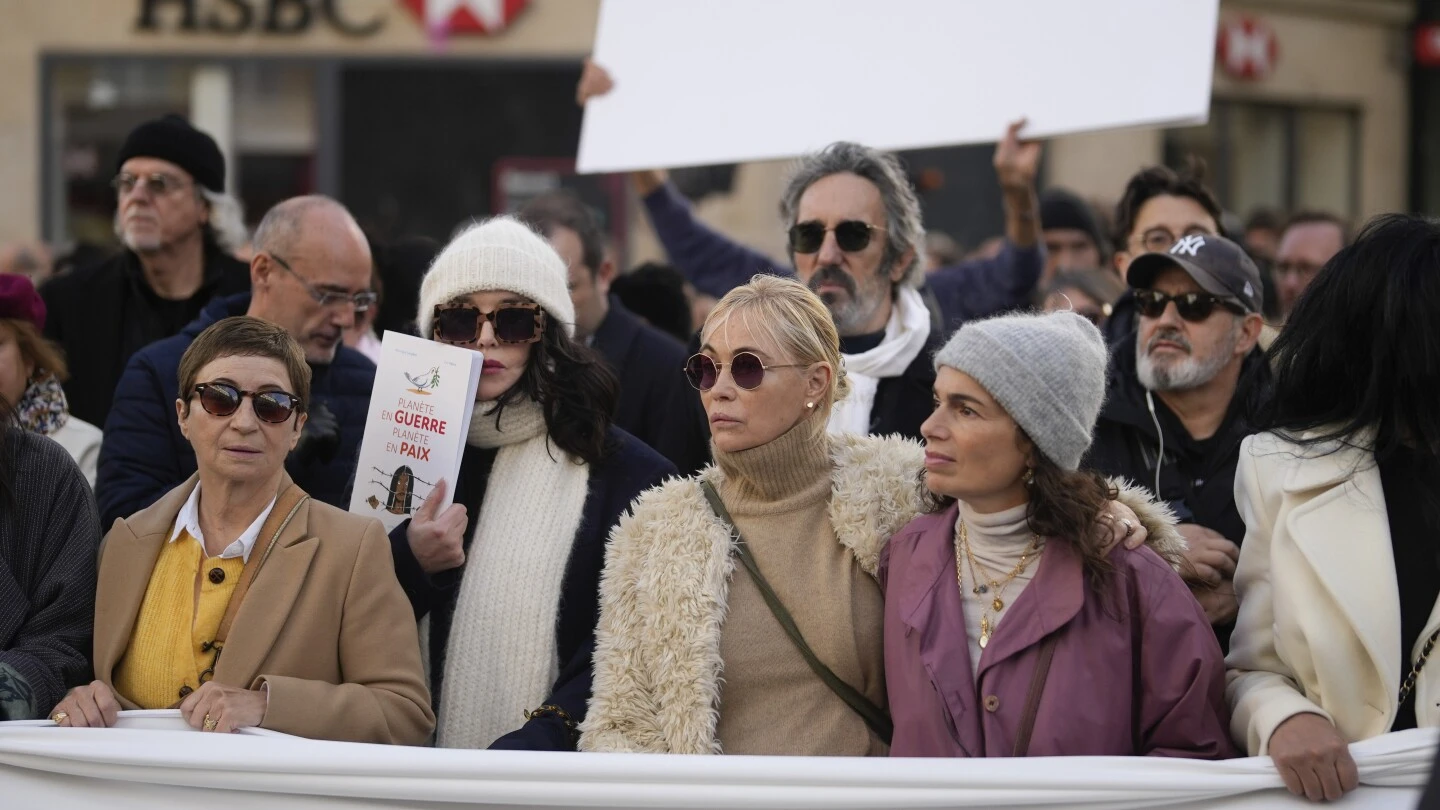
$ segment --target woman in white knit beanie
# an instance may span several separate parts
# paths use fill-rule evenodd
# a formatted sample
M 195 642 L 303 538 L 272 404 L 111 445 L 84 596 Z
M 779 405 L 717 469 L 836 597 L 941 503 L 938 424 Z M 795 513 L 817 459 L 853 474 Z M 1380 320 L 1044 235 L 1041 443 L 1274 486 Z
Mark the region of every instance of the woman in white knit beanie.
M 931 496 L 930 513 L 911 522 L 884 548 L 879 567 L 885 590 L 885 670 L 894 725 L 893 756 L 1161 755 L 1213 759 L 1234 756 L 1224 698 L 1224 660 L 1205 614 L 1174 570 L 1184 545 L 1165 506 L 1123 495 L 1151 529 L 1150 546 L 1133 549 L 1108 543 L 1089 529 L 1125 485 L 1079 469 L 1104 399 L 1107 350 L 1098 328 L 1072 311 L 1038 315 L 1013 315 L 965 324 L 936 355 L 935 411 L 921 428 L 925 440 L 924 481 Z
M 474 225 L 456 236 L 437 257 L 422 282 L 417 322 L 423 337 L 483 352 L 484 364 L 453 505 L 439 513 L 423 508 L 391 534 L 397 573 L 423 625 L 422 639 L 437 718 L 437 746 L 573 750 L 591 691 L 591 657 L 606 533 L 637 494 L 677 472 L 670 462 L 612 424 L 618 383 L 599 355 L 573 340 L 574 312 L 567 285 L 567 268 L 545 239 L 511 217 L 499 217 Z

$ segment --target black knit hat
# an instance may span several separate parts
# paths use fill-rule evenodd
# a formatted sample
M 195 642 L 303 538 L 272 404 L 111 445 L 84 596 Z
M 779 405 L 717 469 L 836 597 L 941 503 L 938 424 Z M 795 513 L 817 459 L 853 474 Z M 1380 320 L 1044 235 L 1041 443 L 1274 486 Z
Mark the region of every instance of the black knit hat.
M 1102 233 L 1098 219 L 1090 205 L 1074 193 L 1059 187 L 1050 187 L 1039 196 L 1041 229 L 1072 229 L 1084 231 L 1091 239 L 1102 257 L 1107 253 L 1107 242 Z
M 117 160 L 117 171 L 128 160 L 138 157 L 154 158 L 168 161 L 187 171 L 199 185 L 215 192 L 223 192 L 225 185 L 225 161 L 215 140 L 205 133 L 197 129 L 181 116 L 172 114 L 140 125 L 129 134 L 121 148 Z

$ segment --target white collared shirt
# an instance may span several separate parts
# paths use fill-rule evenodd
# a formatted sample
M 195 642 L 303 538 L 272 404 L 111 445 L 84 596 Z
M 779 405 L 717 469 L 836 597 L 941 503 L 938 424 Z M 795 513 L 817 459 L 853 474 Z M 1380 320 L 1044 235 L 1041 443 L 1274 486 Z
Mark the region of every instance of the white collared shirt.
M 198 511 L 200 492 L 200 485 L 197 481 L 196 486 L 178 513 L 168 542 L 173 542 L 186 532 L 204 547 L 204 538 L 200 527 Z M 277 498 L 273 499 L 240 536 L 217 556 L 225 560 L 240 557 L 247 563 L 264 523 L 274 508 Z

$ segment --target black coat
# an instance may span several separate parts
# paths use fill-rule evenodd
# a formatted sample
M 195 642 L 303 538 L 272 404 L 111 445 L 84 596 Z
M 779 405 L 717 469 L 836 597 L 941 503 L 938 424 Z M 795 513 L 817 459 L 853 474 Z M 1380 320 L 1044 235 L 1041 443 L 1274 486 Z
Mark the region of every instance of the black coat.
M 1252 351 L 1243 361 L 1239 384 L 1222 425 L 1213 438 L 1200 442 L 1193 441 L 1159 397 L 1153 397 L 1155 416 L 1151 415 L 1136 369 L 1136 334 L 1132 333 L 1117 344 L 1111 353 L 1107 400 L 1100 415 L 1093 443 L 1082 465 L 1154 489 L 1160 438 L 1156 421 L 1164 428 L 1164 458 L 1159 460 L 1159 497 L 1175 509 L 1181 523 L 1194 523 L 1213 530 L 1239 545 L 1246 531 L 1234 500 L 1234 479 L 1242 439 L 1254 432 L 1251 416 L 1270 393 L 1270 368 L 1259 348 Z M 1228 650 L 1228 639 L 1234 624 L 1216 628 L 1223 650 Z
M 919 354 L 899 377 L 881 379 L 877 387 L 869 431 L 871 435 L 900 435 L 921 441 L 920 427 L 934 410 L 934 385 L 936 377 L 934 355 L 944 344 L 946 335 L 932 328 L 924 346 Z
M 683 369 L 687 356 L 685 346 L 669 335 L 645 323 L 622 305 L 616 296 L 610 296 L 610 311 L 594 334 L 593 347 L 602 354 L 620 381 L 620 395 L 614 423 L 670 460 L 682 475 L 692 475 L 710 462 L 709 430 L 698 392 L 685 380 Z
M 179 429 L 173 405 L 178 395 L 178 367 L 185 350 L 205 328 L 226 317 L 246 314 L 251 296 L 247 293 L 215 300 L 179 334 L 146 347 L 132 357 L 116 390 L 114 403 L 104 427 L 95 488 L 103 526 L 143 509 L 189 478 L 197 469 L 194 451 Z M 376 371 L 374 364 L 358 351 L 340 345 L 331 364 L 312 366 L 311 403 L 329 408 L 339 425 L 339 442 L 334 457 L 327 462 L 305 451 L 304 441 L 287 457 L 286 467 L 293 480 L 314 498 L 342 509 L 348 509 L 348 486 L 357 462 Z M 307 434 L 316 425 L 306 424 Z
M 592 689 L 591 659 L 599 613 L 599 584 L 609 532 L 640 493 L 677 474 L 673 464 L 622 430 L 612 427 L 609 433 L 615 449 L 590 470 L 587 495 L 563 582 L 556 632 L 560 673 L 544 703 L 560 706 L 578 723 L 584 719 Z M 408 519 L 390 533 L 397 576 L 411 601 L 417 619 L 430 615 L 429 654 L 432 704 L 439 714 L 445 657 L 453 614 L 457 603 L 465 566 L 431 576 L 424 572 L 410 548 L 407 537 Z M 496 451 L 466 446 L 457 480 L 455 501 L 468 507 L 465 543 L 467 552 L 477 524 Z M 529 721 L 492 744 L 492 748 L 539 750 L 574 750 L 575 743 L 561 720 L 550 714 Z
M 15 506 L 0 504 L 0 617 L 0 720 L 28 720 L 46 716 L 69 688 L 89 682 L 100 528 L 89 486 L 71 456 L 51 439 L 12 428 L 5 432 L 1 468 Z
M 96 425 L 104 425 L 122 372 L 133 354 L 150 343 L 175 335 L 196 318 L 211 299 L 250 290 L 249 267 L 210 243 L 206 246 L 204 280 L 199 290 L 186 301 L 163 301 L 146 284 L 137 255 L 126 250 L 102 263 L 52 279 L 40 289 L 47 308 L 45 335 L 60 344 L 65 353 L 71 378 L 63 385 L 73 416 Z

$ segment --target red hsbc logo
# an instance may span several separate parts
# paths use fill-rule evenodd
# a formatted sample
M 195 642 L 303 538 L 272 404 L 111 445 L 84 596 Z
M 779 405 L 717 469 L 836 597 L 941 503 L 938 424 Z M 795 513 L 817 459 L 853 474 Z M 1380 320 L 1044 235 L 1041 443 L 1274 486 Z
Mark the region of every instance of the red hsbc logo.
M 493 35 L 503 32 L 528 4 L 530 0 L 401 0 L 402 4 L 411 11 L 428 31 L 445 34 L 462 34 Z
M 1265 78 L 1273 71 L 1278 59 L 1278 41 L 1272 29 L 1261 20 L 1243 15 L 1221 22 L 1217 38 L 1217 63 L 1224 73 L 1234 78 L 1244 80 L 1257 80 Z

